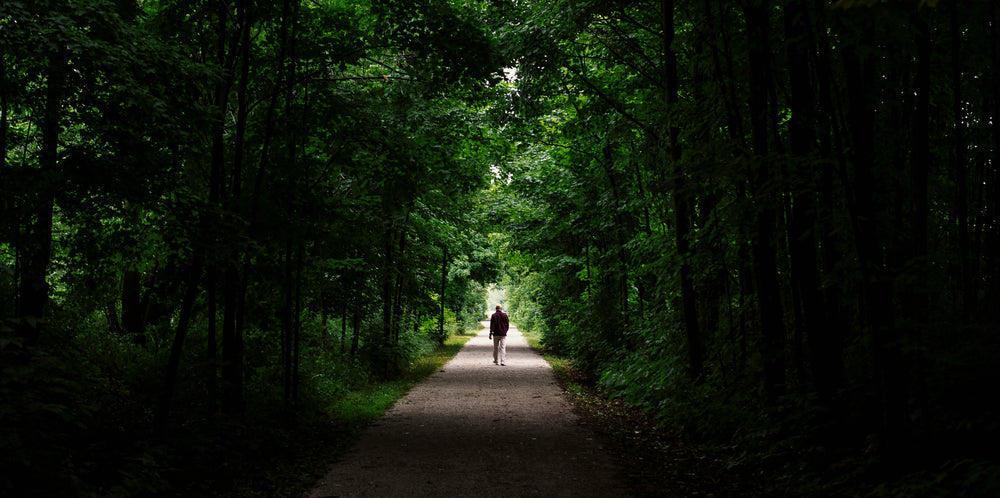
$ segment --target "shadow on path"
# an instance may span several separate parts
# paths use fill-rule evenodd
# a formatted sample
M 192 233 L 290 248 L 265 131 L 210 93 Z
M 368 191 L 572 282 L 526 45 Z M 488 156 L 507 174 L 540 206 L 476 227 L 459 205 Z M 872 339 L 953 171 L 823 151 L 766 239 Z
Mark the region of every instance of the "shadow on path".
M 569 497 L 628 496 L 627 488 L 620 479 L 621 472 L 601 448 L 594 435 L 579 425 L 576 415 L 558 387 L 550 366 L 528 346 L 520 332 L 512 325 L 507 340 L 507 366 L 492 364 L 492 342 L 488 337 L 488 328 L 469 340 L 451 362 L 419 384 L 363 434 L 358 444 L 331 468 L 309 494 L 311 498 L 368 496 L 375 497 L 415 496 L 480 497 L 561 496 Z

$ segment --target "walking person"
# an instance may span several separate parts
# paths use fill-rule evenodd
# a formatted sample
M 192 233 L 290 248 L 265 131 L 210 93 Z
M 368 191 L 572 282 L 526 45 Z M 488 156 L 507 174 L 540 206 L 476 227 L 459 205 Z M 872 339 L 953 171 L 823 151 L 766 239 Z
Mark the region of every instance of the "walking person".
M 490 323 L 490 333 L 489 337 L 493 340 L 493 363 L 505 366 L 506 353 L 505 346 L 506 335 L 509 328 L 509 320 L 507 315 L 502 310 L 502 305 L 496 305 L 496 312 L 491 316 Z

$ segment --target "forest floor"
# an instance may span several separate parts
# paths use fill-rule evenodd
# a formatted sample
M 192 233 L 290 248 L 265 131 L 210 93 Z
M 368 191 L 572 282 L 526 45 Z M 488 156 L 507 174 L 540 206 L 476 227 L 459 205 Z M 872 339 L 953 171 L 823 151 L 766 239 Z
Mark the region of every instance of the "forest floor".
M 704 451 L 685 444 L 639 411 L 601 397 L 569 374 L 557 379 L 550 365 L 531 347 L 513 326 L 508 336 L 506 367 L 492 364 L 492 343 L 485 329 L 467 343 L 451 362 L 416 386 L 364 434 L 354 448 L 343 455 L 307 495 L 311 498 L 366 496 L 560 496 L 571 497 L 606 496 L 754 496 L 753 492 Z M 572 384 L 574 393 L 568 396 L 566 386 Z

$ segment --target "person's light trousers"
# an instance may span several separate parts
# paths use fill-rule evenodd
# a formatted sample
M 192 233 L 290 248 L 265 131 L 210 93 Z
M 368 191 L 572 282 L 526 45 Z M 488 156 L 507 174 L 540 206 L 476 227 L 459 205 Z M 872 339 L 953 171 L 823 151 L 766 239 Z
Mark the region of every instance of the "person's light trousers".
M 506 355 L 505 344 L 506 340 L 506 336 L 502 336 L 494 335 L 493 340 L 494 347 L 493 348 L 493 358 L 495 363 L 498 362 L 502 364 L 505 363 Z

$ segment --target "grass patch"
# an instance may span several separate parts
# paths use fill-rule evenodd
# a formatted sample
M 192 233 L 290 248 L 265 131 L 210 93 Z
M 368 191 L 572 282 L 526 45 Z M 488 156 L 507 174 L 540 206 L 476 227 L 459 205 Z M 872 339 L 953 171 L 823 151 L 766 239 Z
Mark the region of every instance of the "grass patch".
M 476 332 L 469 331 L 449 337 L 445 343 L 413 363 L 410 368 L 395 380 L 369 383 L 355 388 L 330 403 L 325 411 L 302 416 L 294 426 L 281 426 L 246 428 L 240 443 L 249 447 L 240 452 L 243 456 L 225 464 L 237 468 L 229 479 L 207 481 L 199 484 L 190 484 L 184 488 L 160 496 L 185 496 L 191 498 L 218 498 L 234 496 L 251 496 L 265 498 L 283 498 L 303 495 L 326 473 L 330 465 L 347 452 L 358 439 L 363 431 L 380 417 L 416 384 L 438 370 L 453 357 Z
M 446 363 L 452 359 L 471 337 L 475 336 L 474 332 L 472 335 L 453 335 L 446 340 L 444 345 L 440 346 L 426 356 L 417 361 L 406 374 L 406 379 L 419 381 L 440 369 Z
M 541 352 L 545 355 L 545 348 L 541 345 L 542 335 L 535 331 L 526 332 L 521 330 L 522 334 L 528 343 L 530 347 Z
M 463 334 L 450 336 L 444 344 L 412 364 L 400 379 L 368 384 L 349 393 L 332 403 L 328 411 L 338 423 L 360 429 L 375 421 L 413 386 L 438 370 L 451 360 L 472 336 Z
M 576 367 L 572 359 L 550 353 L 551 352 L 541 351 L 543 357 L 551 366 L 559 384 L 575 404 L 584 408 L 591 408 L 598 406 L 603 397 L 588 378 L 585 372 Z

